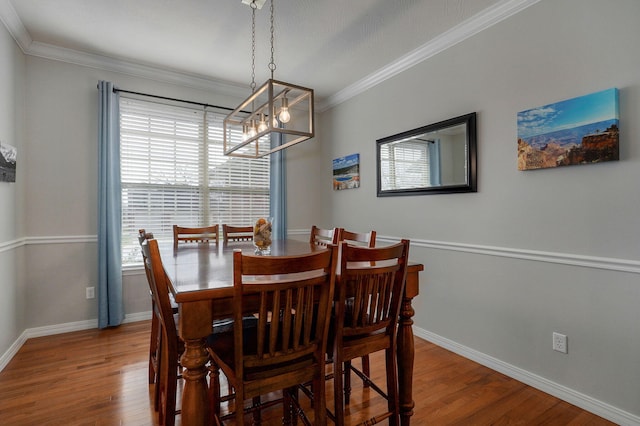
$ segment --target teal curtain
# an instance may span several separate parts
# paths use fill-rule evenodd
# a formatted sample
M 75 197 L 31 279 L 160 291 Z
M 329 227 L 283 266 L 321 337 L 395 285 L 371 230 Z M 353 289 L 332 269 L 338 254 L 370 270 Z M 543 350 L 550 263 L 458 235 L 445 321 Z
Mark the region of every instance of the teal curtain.
M 98 283 L 97 287 L 98 313 L 98 327 L 103 328 L 120 325 L 124 318 L 124 306 L 122 294 L 121 226 L 121 196 L 120 163 L 119 106 L 118 94 L 114 92 L 113 83 L 101 81 L 98 84 L 100 102 L 99 107 L 98 142 L 98 253 Z
M 274 217 L 273 232 L 274 239 L 284 239 L 287 237 L 286 218 L 286 175 L 285 148 L 270 155 L 270 216 Z M 280 145 L 281 137 L 280 133 L 272 136 L 271 144 L 272 148 Z

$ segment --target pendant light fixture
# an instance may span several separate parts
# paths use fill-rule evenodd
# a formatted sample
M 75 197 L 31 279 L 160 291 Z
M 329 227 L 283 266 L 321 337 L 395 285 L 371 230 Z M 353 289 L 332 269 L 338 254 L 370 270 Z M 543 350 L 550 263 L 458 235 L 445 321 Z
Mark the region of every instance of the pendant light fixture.
M 251 158 L 257 158 L 265 156 L 314 137 L 314 90 L 274 79 L 274 73 L 276 66 L 274 59 L 274 0 L 270 0 L 270 35 L 271 55 L 269 65 L 270 77 L 263 85 L 256 89 L 255 76 L 255 18 L 256 10 L 261 8 L 266 0 L 241 0 L 252 8 L 252 77 L 251 86 L 252 94 L 223 120 L 223 145 L 224 155 Z

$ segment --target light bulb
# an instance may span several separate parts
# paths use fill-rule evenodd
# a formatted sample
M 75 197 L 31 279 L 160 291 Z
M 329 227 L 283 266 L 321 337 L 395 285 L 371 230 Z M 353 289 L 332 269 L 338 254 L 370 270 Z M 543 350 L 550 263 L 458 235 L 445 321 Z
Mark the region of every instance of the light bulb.
M 253 120 L 252 119 L 248 128 L 247 134 L 248 138 L 250 138 L 254 137 L 257 133 L 255 124 Z
M 262 112 L 260 115 L 260 120 L 258 126 L 258 132 L 262 132 L 266 130 L 267 130 L 268 127 L 266 121 L 265 116 Z
M 289 122 L 291 117 L 289 112 L 288 105 L 288 101 L 286 97 L 285 96 L 282 100 L 282 105 L 278 118 L 282 123 L 287 123 Z
M 247 140 L 248 138 L 248 134 L 247 127 L 248 126 L 244 125 L 242 127 L 242 140 L 243 142 Z
M 279 126 L 278 118 L 276 113 L 275 106 L 273 111 L 272 118 L 272 127 L 274 128 L 278 128 Z

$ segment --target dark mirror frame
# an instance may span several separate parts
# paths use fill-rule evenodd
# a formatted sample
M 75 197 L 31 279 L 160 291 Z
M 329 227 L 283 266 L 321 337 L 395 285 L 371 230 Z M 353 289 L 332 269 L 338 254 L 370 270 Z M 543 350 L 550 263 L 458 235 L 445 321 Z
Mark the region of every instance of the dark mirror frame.
M 476 174 L 477 164 L 477 151 L 476 112 L 461 116 L 425 126 L 380 139 L 376 140 L 377 156 L 377 197 L 390 196 L 419 195 L 454 193 L 477 192 L 477 178 Z M 434 132 L 455 126 L 466 123 L 467 163 L 466 183 L 462 184 L 387 190 L 382 190 L 381 149 L 384 144 L 409 138 L 419 135 Z

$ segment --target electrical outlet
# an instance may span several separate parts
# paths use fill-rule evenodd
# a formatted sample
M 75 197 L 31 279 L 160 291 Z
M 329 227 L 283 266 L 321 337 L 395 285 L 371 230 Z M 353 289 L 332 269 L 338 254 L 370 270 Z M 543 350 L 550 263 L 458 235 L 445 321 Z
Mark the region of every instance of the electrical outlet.
M 567 336 L 560 333 L 554 332 L 553 333 L 553 350 L 563 353 L 568 353 L 567 344 Z
M 94 299 L 95 297 L 95 287 L 86 287 L 86 299 Z

